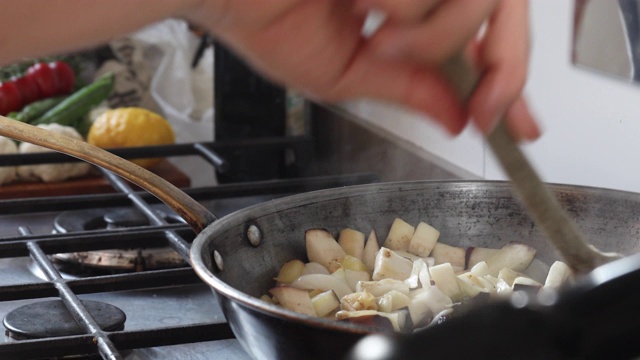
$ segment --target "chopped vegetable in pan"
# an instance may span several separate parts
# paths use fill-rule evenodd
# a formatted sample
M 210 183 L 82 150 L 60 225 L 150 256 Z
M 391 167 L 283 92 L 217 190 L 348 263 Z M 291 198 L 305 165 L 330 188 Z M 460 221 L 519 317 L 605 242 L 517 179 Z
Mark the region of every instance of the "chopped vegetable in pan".
M 567 264 L 557 261 L 550 266 L 535 258 L 536 250 L 529 245 L 512 242 L 499 249 L 457 247 L 438 242 L 440 232 L 423 221 L 414 226 L 400 219 L 395 219 L 382 246 L 380 246 L 374 230 L 367 236 L 358 230 L 347 228 L 341 231 L 337 240 L 326 229 L 310 229 L 305 232 L 307 260 L 294 259 L 284 264 L 275 278 L 277 284 L 262 299 L 303 314 L 401 331 L 410 331 L 442 321 L 453 313 L 460 312 L 474 304 L 507 297 L 516 290 L 538 291 L 542 288 L 557 288 L 573 278 Z

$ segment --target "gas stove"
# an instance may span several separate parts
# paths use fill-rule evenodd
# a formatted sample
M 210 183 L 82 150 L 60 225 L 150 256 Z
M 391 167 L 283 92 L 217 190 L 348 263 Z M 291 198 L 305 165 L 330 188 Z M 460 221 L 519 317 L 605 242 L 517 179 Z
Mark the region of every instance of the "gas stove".
M 249 359 L 226 322 L 214 294 L 196 275 L 190 265 L 189 248 L 196 234 L 176 214 L 152 196 L 107 171 L 100 171 L 111 191 L 57 196 L 0 199 L 0 312 L 5 330 L 0 336 L 0 359 L 64 359 L 68 358 L 133 359 Z M 178 164 L 189 158 L 196 158 L 203 172 L 217 174 L 217 182 L 182 189 L 220 218 L 248 206 L 295 193 L 382 181 L 422 179 L 449 179 L 457 177 L 427 154 L 413 152 L 384 136 L 363 126 L 361 122 L 336 108 L 305 103 L 303 131 L 291 133 L 286 125 L 290 120 L 284 109 L 287 93 L 258 78 L 222 48 L 216 50 L 215 141 L 209 142 L 108 150 L 125 158 L 164 157 Z M 3 166 L 76 161 L 60 153 L 0 155 L 0 162 Z
M 136 188 L 109 172 L 103 171 L 102 175 L 113 188 L 113 193 L 103 193 L 0 200 L 0 311 L 0 315 L 5 321 L 5 333 L 0 335 L 0 359 L 55 359 L 93 356 L 99 359 L 248 359 L 249 355 L 241 347 L 226 322 L 214 294 L 196 275 L 189 264 L 188 251 L 195 234 L 175 213 L 148 193 Z M 188 144 L 147 148 L 111 150 L 116 154 L 132 158 L 161 154 L 179 161 L 185 156 L 197 156 L 216 169 L 225 168 L 225 158 L 217 155 L 219 149 L 233 154 L 238 149 L 294 149 L 298 163 L 306 161 L 305 171 L 283 178 L 220 183 L 208 186 L 182 188 L 185 192 L 220 217 L 242 208 L 287 195 L 327 188 L 375 182 L 380 180 L 439 179 L 456 177 L 452 173 L 368 130 L 339 111 L 321 106 L 312 105 L 313 118 L 323 125 L 315 132 L 322 141 L 315 142 L 313 161 L 308 160 L 309 139 L 297 137 L 267 138 L 240 141 L 235 144 L 221 142 Z M 2 155 L 0 162 L 6 164 L 71 161 L 65 154 Z M 355 147 L 369 148 L 366 143 L 387 155 L 383 160 L 370 151 L 358 152 Z M 412 173 L 396 173 L 388 169 L 407 169 L 403 166 L 384 166 L 411 162 Z M 54 337 L 35 339 L 32 332 Z M 104 320 L 94 312 L 112 314 Z M 53 314 L 43 315 L 43 310 L 57 310 Z M 62 335 L 60 328 L 72 331 Z M 373 172 L 366 172 L 369 163 Z
M 111 194 L 106 194 L 8 200 L 0 202 L 2 238 L 0 242 L 0 265 L 3 275 L 0 281 L 0 311 L 5 329 L 0 346 L 0 359 L 71 358 L 93 356 L 106 359 L 156 359 L 249 358 L 235 339 L 226 323 L 213 293 L 197 277 L 189 265 L 188 248 L 195 235 L 189 227 L 167 207 L 145 193 L 132 190 L 124 181 L 105 171 L 105 176 L 121 191 Z M 295 192 L 376 181 L 377 176 L 367 174 L 259 181 L 185 190 L 219 217 L 244 207 Z

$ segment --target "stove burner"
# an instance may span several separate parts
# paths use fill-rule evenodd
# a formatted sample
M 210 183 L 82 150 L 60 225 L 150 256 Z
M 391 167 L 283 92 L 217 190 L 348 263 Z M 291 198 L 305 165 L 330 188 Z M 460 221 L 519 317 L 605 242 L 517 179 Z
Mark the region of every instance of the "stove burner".
M 59 233 L 64 233 L 93 230 L 112 229 L 139 226 L 146 226 L 151 225 L 143 213 L 134 208 L 116 208 L 114 209 L 93 209 L 78 211 L 69 211 L 63 212 L 54 219 L 54 230 Z M 166 221 L 171 224 L 180 223 L 185 221 L 174 212 L 163 205 L 153 207 L 157 215 Z
M 172 249 L 168 247 L 160 248 L 128 249 L 109 249 L 93 251 L 55 254 L 51 257 L 61 272 L 76 276 L 103 274 L 109 274 L 138 271 L 172 268 L 186 265 L 184 259 Z M 139 210 L 133 208 L 114 208 L 110 209 L 95 209 L 63 212 L 54 219 L 54 231 L 60 233 L 106 229 L 110 230 L 128 227 L 151 225 L 148 220 Z M 153 207 L 159 216 L 169 223 L 177 223 L 184 222 L 180 217 L 163 204 Z
M 85 334 L 84 330 L 78 325 L 61 300 L 49 300 L 34 303 L 17 308 L 7 314 L 3 321 L 6 335 L 13 340 L 22 340 L 46 338 Z M 82 299 L 82 303 L 103 331 L 116 331 L 123 330 L 126 316 L 122 310 L 112 305 L 106 303 Z

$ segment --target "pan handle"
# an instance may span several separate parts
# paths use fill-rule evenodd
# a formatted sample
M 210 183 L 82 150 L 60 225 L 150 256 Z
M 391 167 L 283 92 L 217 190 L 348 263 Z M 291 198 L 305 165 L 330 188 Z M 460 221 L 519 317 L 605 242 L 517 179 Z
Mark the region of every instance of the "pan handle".
M 125 179 L 139 186 L 155 196 L 171 208 L 187 222 L 196 233 L 200 233 L 203 229 L 217 219 L 209 210 L 172 184 L 153 173 L 131 162 L 88 143 L 13 120 L 0 115 L 0 135 L 18 140 L 35 144 L 44 147 L 75 157 L 111 171 Z
M 619 254 L 601 252 L 586 242 L 582 234 L 575 223 L 563 209 L 554 195 L 545 185 L 514 140 L 509 132 L 504 120 L 501 119 L 493 132 L 488 135 L 487 141 L 505 171 L 511 180 L 514 189 L 526 206 L 536 224 L 540 226 L 574 272 L 578 274 L 586 274 L 598 266 L 619 258 Z M 462 55 L 457 55 L 444 64 L 442 70 L 462 97 L 467 98 L 473 91 L 479 79 L 479 74 Z

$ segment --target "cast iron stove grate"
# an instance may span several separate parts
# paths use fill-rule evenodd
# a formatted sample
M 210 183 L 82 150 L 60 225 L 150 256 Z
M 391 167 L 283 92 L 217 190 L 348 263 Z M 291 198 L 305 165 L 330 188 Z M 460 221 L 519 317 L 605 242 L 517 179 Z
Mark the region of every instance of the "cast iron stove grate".
M 189 247 L 195 236 L 187 224 L 169 223 L 157 215 L 151 206 L 159 201 L 145 192 L 135 191 L 122 179 L 107 171 L 101 173 L 118 192 L 110 194 L 81 195 L 73 196 L 33 198 L 0 201 L 0 215 L 15 215 L 122 206 L 134 206 L 149 219 L 150 225 L 118 229 L 89 230 L 71 233 L 32 234 L 29 221 L 18 225 L 19 235 L 0 238 L 0 259 L 6 259 L 30 257 L 47 277 L 45 282 L 19 282 L 0 285 L 0 303 L 29 299 L 37 300 L 51 298 L 60 300 L 83 331 L 78 334 L 0 343 L 0 359 L 13 359 L 60 358 L 89 355 L 105 359 L 124 359 L 123 352 L 134 349 L 230 339 L 234 336 L 224 319 L 185 325 L 174 325 L 129 329 L 103 330 L 78 295 L 183 286 L 202 283 L 190 266 L 75 278 L 65 278 L 51 260 L 51 255 L 58 253 L 120 248 L 169 246 L 189 264 Z M 379 178 L 370 174 L 270 180 L 227 184 L 208 187 L 183 189 L 198 201 L 204 201 L 258 195 L 277 196 L 326 188 L 374 182 Z M 118 155 L 131 158 L 162 154 L 166 156 L 200 155 L 218 169 L 225 169 L 225 161 L 214 152 L 218 143 L 197 143 L 168 146 L 115 150 Z M 0 162 L 5 165 L 70 161 L 66 155 L 49 153 L 47 154 L 7 155 L 0 157 Z M 287 147 L 299 140 L 263 139 L 233 145 L 244 147 Z

